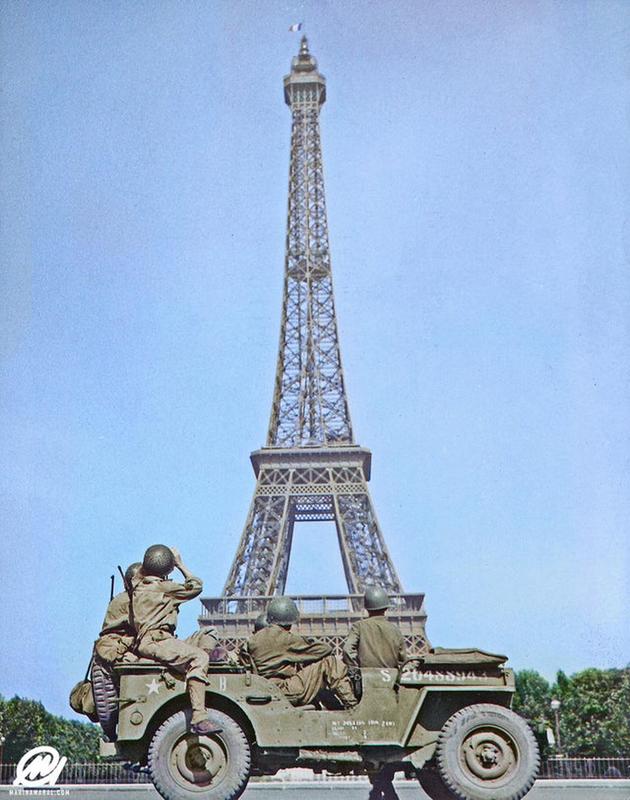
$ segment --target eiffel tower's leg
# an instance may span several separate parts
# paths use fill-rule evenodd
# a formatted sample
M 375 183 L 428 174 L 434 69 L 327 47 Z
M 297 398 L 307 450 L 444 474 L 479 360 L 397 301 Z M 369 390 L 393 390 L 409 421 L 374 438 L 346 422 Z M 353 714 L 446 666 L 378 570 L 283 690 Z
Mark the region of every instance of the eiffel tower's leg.
M 349 584 L 354 592 L 362 592 L 368 584 L 378 584 L 391 593 L 400 593 L 402 589 L 382 535 L 367 487 L 362 493 L 339 494 L 334 497 L 338 522 L 337 526 L 342 554 L 346 554 L 352 575 Z
M 295 519 L 295 510 L 290 498 L 288 498 L 287 506 L 287 510 L 280 536 L 279 546 L 274 568 L 271 574 L 268 593 L 283 595 L 285 591 L 289 563 L 292 544 Z
M 224 589 L 224 595 L 263 595 L 270 594 L 270 580 L 283 543 L 283 533 L 286 528 L 289 506 L 289 495 L 259 495 L 258 486 L 252 502 L 236 556 L 229 576 Z

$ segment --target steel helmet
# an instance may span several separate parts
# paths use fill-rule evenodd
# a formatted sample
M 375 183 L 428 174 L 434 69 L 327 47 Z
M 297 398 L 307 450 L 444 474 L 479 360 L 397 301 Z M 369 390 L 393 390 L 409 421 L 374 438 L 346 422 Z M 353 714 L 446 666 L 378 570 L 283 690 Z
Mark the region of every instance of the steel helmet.
M 141 562 L 134 562 L 129 565 L 124 574 L 125 578 L 125 584 L 130 585 L 136 576 L 138 572 L 143 566 Z
M 367 611 L 374 611 L 383 610 L 391 606 L 387 592 L 381 586 L 369 586 L 365 588 L 364 601 L 364 606 Z
M 297 623 L 299 619 L 299 612 L 295 603 L 290 597 L 284 596 L 279 596 L 272 599 L 269 604 L 267 610 L 267 618 L 269 624 L 289 625 Z
M 172 552 L 168 546 L 157 544 L 149 547 L 145 552 L 142 565 L 143 570 L 146 575 L 150 575 L 163 577 L 169 574 L 174 568 L 174 557 Z
M 254 622 L 254 631 L 255 633 L 269 626 L 269 622 L 266 613 L 260 613 L 256 618 Z

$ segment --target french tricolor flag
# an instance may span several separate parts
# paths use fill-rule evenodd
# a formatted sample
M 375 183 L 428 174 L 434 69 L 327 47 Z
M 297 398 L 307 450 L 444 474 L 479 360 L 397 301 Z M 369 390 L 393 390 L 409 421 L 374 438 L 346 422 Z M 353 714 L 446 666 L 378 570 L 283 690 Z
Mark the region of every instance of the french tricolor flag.
M 298 32 L 302 30 L 303 25 L 302 21 L 298 23 L 293 24 L 288 28 L 289 32 Z

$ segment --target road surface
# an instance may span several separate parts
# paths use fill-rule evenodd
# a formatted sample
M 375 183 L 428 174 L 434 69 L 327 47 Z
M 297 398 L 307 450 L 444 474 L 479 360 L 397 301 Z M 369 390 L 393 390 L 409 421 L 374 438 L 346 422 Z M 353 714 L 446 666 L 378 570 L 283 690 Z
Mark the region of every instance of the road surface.
M 330 800 L 342 795 L 344 800 L 367 800 L 369 785 L 365 783 L 351 783 L 339 781 L 328 781 L 324 783 L 289 781 L 283 783 L 252 783 L 242 796 L 242 800 Z M 78 800 L 162 800 L 151 784 L 119 785 L 71 785 L 39 790 L 35 792 L 5 785 L 0 786 L 0 798 L 19 797 L 44 798 L 67 797 Z M 539 780 L 527 796 L 525 800 L 630 800 L 630 780 L 573 780 L 569 781 Z M 400 800 L 428 800 L 427 796 L 415 782 L 396 781 L 395 786 Z

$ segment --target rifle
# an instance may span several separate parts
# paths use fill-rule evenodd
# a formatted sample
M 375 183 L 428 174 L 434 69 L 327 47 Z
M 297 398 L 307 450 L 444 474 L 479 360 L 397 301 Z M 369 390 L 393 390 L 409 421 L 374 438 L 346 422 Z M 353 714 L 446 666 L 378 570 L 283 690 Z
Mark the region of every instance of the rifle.
M 117 568 L 122 578 L 124 586 L 129 598 L 129 622 L 133 631 L 135 631 L 134 646 L 136 645 L 138 637 L 138 633 L 136 629 L 133 611 L 133 587 L 130 582 L 128 582 L 125 574 L 119 564 Z
M 84 679 L 84 681 L 88 680 L 91 670 L 94 659 L 94 648 L 93 648 Z M 115 575 L 110 575 L 110 603 L 114 596 Z

